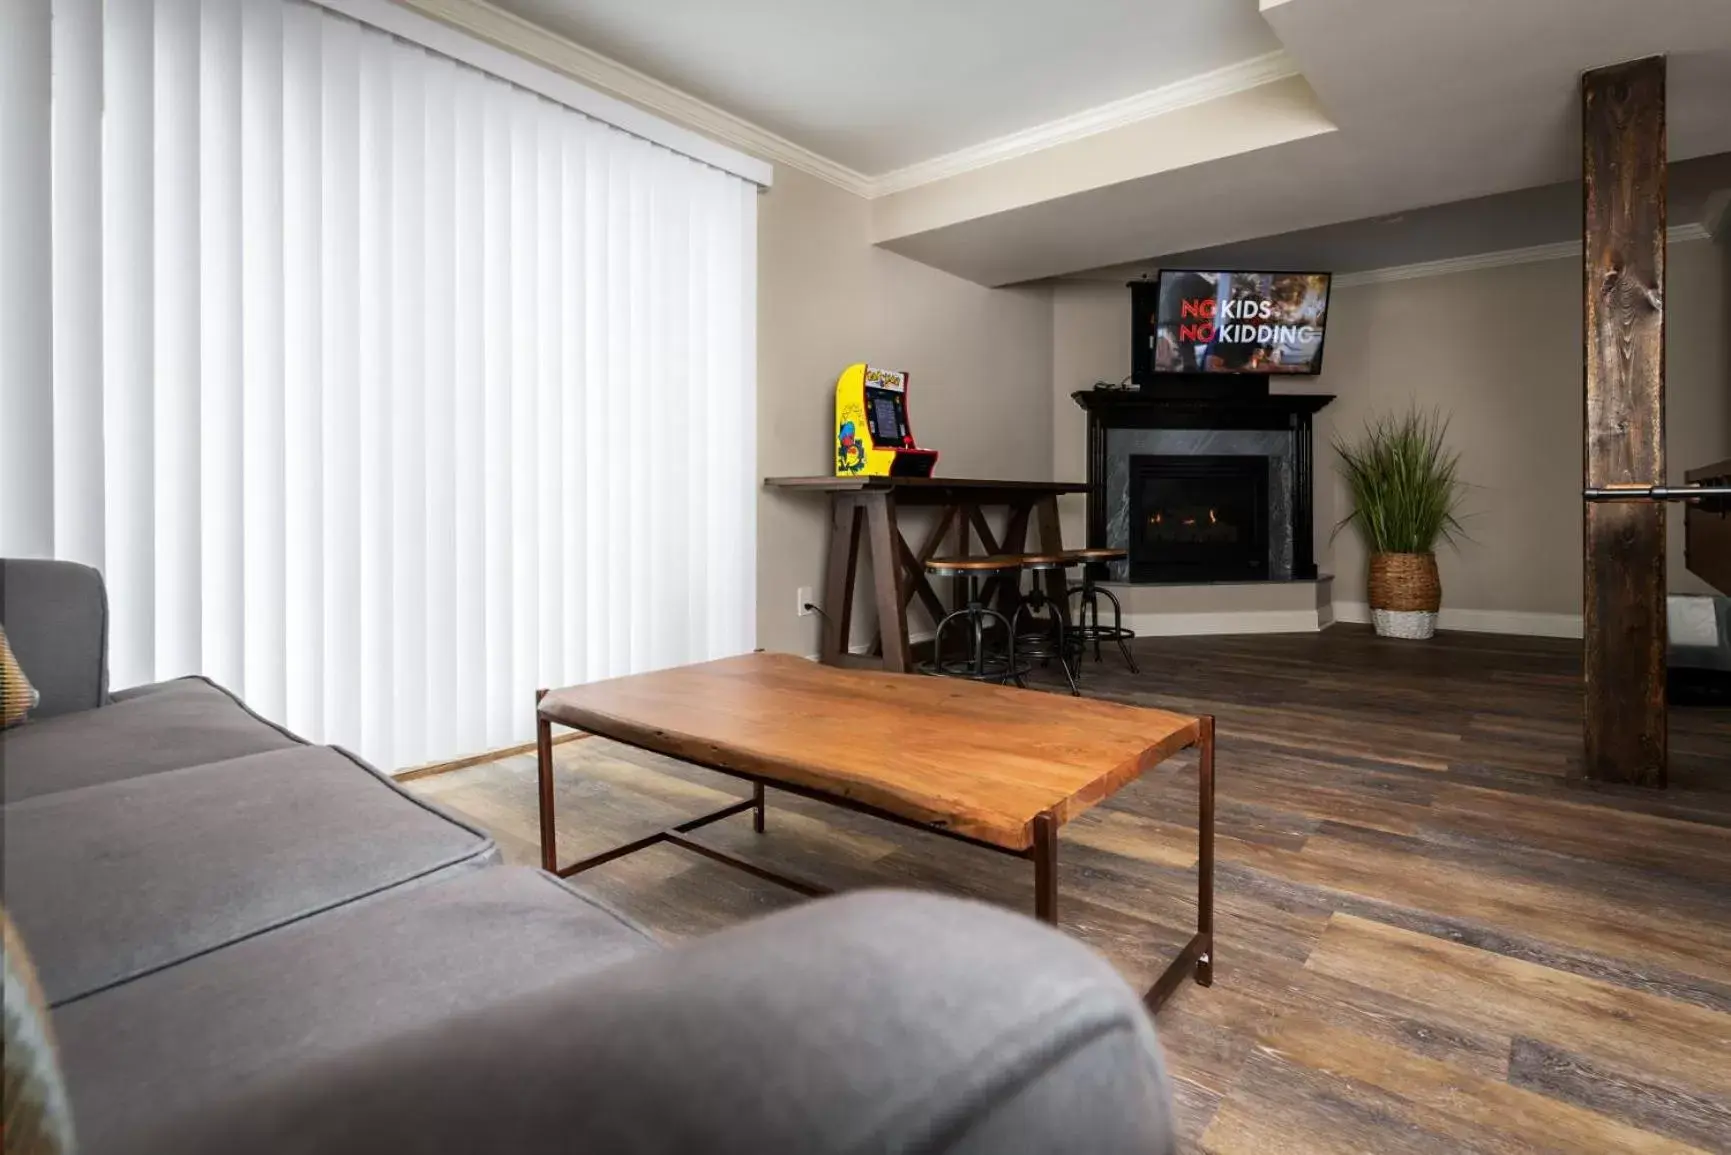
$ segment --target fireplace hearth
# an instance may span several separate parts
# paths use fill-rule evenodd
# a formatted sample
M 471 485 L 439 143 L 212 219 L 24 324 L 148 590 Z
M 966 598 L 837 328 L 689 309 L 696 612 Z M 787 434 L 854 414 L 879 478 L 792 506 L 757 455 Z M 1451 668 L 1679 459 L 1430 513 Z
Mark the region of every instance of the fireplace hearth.
M 1134 454 L 1129 457 L 1128 528 L 1129 579 L 1133 582 L 1264 581 L 1269 575 L 1269 457 L 1260 455 L 1184 454 Z

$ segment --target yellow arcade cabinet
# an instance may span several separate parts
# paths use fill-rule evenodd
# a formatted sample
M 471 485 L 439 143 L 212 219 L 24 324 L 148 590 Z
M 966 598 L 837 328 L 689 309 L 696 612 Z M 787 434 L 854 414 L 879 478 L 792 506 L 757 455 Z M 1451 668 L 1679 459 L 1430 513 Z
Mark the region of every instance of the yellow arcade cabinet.
M 931 477 L 937 460 L 938 451 L 916 447 L 911 431 L 906 403 L 909 376 L 906 372 L 880 369 L 859 362 L 845 369 L 836 385 L 835 426 L 836 476 Z

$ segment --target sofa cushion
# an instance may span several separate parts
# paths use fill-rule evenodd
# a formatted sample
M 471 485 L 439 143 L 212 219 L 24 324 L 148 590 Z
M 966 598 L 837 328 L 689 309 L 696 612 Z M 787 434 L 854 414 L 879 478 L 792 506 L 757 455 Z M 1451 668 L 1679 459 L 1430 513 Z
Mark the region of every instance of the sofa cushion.
M 1169 1155 L 1174 1150 L 1167 1085 L 1152 1025 L 1135 991 L 1081 943 L 1019 914 L 938 896 L 870 891 L 813 902 L 567 981 L 572 961 L 509 910 L 452 912 L 472 925 L 406 941 L 356 930 L 369 956 L 258 949 L 352 916 L 343 910 L 72 1005 L 59 1021 L 70 1094 L 88 1155 L 344 1155 L 567 1151 L 648 1155 L 767 1155 L 785 1152 L 919 1152 L 925 1155 Z M 567 953 L 588 959 L 592 948 L 573 930 Z M 414 1000 L 427 1000 L 448 1019 L 412 1013 Z M 461 881 L 477 893 L 503 871 Z M 353 912 L 356 927 L 382 903 Z
M 232 1143 L 224 1113 L 245 1094 L 271 1085 L 303 1083 L 343 1060 L 363 1059 L 369 1050 L 539 991 L 658 950 L 648 936 L 608 909 L 531 868 L 499 868 L 471 873 L 294 924 L 64 1007 L 55 1016 L 82 1149 L 90 1155 L 153 1151 L 183 1154 L 263 1149 Z M 446 1040 L 460 1066 L 494 1061 L 484 1054 L 463 1055 L 461 1034 Z M 354 1149 L 398 1150 L 386 1137 L 354 1134 Z M 295 1150 L 292 1123 L 269 1144 L 275 1150 Z
M 46 794 L 303 745 L 302 739 L 254 714 L 235 697 L 203 677 L 188 677 L 150 687 L 108 706 L 31 722 L 0 733 L 0 765 L 4 766 L 3 796 L 6 803 Z
M 94 568 L 65 560 L 0 558 L 0 617 L 20 664 L 28 671 L 42 702 L 33 715 L 39 719 L 99 707 L 107 701 L 107 663 L 108 607 L 102 576 Z
M 50 1005 L 56 1006 L 286 923 L 403 884 L 495 862 L 499 856 L 491 839 L 419 800 L 345 753 L 329 747 L 299 747 L 32 798 L 4 807 L 6 903 L 32 950 Z

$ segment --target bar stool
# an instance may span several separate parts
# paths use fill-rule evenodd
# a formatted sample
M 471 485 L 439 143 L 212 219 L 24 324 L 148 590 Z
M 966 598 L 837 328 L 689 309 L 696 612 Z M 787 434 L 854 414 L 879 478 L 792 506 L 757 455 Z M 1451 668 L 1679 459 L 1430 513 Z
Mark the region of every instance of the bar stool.
M 1039 580 L 1041 574 L 1054 571 L 1061 572 L 1077 563 L 1069 554 L 1022 555 L 1020 568 L 1034 575 L 1027 593 L 1018 593 L 1017 604 L 1012 619 L 1012 631 L 1017 655 L 1030 660 L 1058 660 L 1074 697 L 1080 695 L 1072 660 L 1072 652 L 1079 656 L 1080 650 L 1072 631 L 1065 631 L 1063 608 L 1048 597 Z
M 1072 631 L 1076 637 L 1080 654 L 1092 640 L 1097 663 L 1102 660 L 1101 642 L 1115 640 L 1131 673 L 1140 673 L 1126 642 L 1136 636 L 1133 631 L 1122 626 L 1121 604 L 1113 591 L 1096 585 L 1091 565 L 1126 560 L 1127 550 L 1110 548 L 1089 548 L 1065 551 L 1071 563 L 1083 565 L 1083 581 L 1068 588 L 1068 596 L 1081 598 Z M 1113 622 L 1110 626 L 1100 625 L 1098 599 L 1102 596 L 1112 604 Z
M 1012 623 L 1002 613 L 984 604 L 980 599 L 979 582 L 981 578 L 1020 571 L 1022 558 L 1015 555 L 933 558 L 924 563 L 927 571 L 936 577 L 964 577 L 968 584 L 968 602 L 965 607 L 948 613 L 938 622 L 932 643 L 932 659 L 918 668 L 927 674 L 1001 683 L 1013 681 L 1020 686 L 1031 665 L 1017 653 Z M 966 659 L 946 658 L 944 646 L 946 633 L 965 627 L 970 641 Z M 986 635 L 994 624 L 1001 626 L 1004 637 L 1004 649 L 996 651 Z

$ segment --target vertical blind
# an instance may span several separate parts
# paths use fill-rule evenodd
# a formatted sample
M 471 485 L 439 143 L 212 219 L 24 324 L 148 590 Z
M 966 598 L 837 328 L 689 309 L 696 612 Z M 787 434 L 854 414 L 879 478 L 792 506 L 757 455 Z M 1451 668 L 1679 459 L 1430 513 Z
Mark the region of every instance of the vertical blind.
M 99 566 L 110 586 L 112 679 L 120 686 L 204 672 L 297 731 L 395 768 L 515 743 L 532 734 L 532 690 L 746 651 L 754 644 L 755 186 L 446 57 L 299 0 L 0 0 L 0 556 L 58 556 Z

